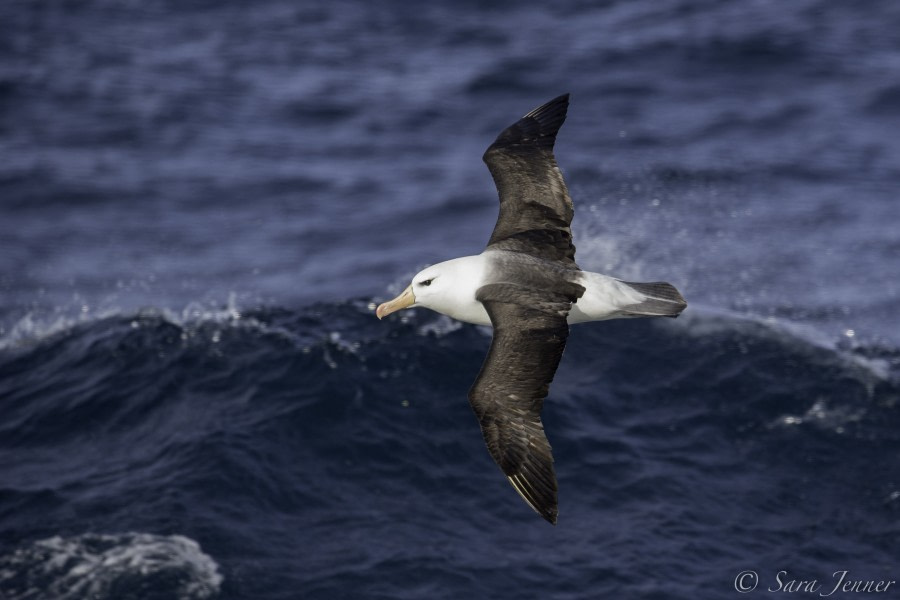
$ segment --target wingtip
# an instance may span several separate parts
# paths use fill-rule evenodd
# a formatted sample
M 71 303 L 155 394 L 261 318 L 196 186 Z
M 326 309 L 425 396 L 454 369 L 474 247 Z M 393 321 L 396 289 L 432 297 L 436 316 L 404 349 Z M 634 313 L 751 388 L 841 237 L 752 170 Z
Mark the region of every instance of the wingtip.
M 567 111 L 569 104 L 570 94 L 567 92 L 537 107 L 523 117 L 523 119 L 531 118 L 538 122 L 542 134 L 555 136 L 567 116 Z
M 523 479 L 520 474 L 506 476 L 510 483 L 523 500 L 537 513 L 544 519 L 554 526 L 557 524 L 558 508 L 555 497 L 555 489 L 552 502 L 542 501 L 534 494 L 526 480 Z
M 549 505 L 544 507 L 543 511 L 539 511 L 541 515 L 546 521 L 555 526 L 557 524 L 558 510 L 558 505 L 554 497 L 554 502 Z
M 548 148 L 552 150 L 559 130 L 566 119 L 569 100 L 569 93 L 565 93 L 539 106 L 528 113 L 516 122 L 501 132 L 495 141 L 488 149 L 484 157 L 486 161 L 490 152 L 495 149 L 522 145 Z
M 565 110 L 568 106 L 570 98 L 570 93 L 567 92 L 548 101 L 529 112 L 523 117 L 537 117 L 537 115 L 554 110 L 562 109 Z

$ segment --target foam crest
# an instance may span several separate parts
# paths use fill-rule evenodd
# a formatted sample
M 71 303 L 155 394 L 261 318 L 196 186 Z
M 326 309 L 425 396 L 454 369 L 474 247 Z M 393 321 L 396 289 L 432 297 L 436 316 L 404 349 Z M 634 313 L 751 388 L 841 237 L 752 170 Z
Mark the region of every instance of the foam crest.
M 224 329 L 237 328 L 256 330 L 262 333 L 273 333 L 291 338 L 295 337 L 292 333 L 282 328 L 265 323 L 251 315 L 247 315 L 238 305 L 236 294 L 232 293 L 224 305 L 217 305 L 192 301 L 179 311 L 166 308 L 147 307 L 138 309 L 127 309 L 110 307 L 95 311 L 86 306 L 78 309 L 75 315 L 58 307 L 52 314 L 29 312 L 20 318 L 6 331 L 0 330 L 0 350 L 30 347 L 80 326 L 112 319 L 128 319 L 132 328 L 138 329 L 152 323 L 163 321 L 182 329 L 182 339 L 186 340 L 207 336 L 212 343 L 219 343 Z
M 151 594 L 155 597 L 168 597 L 186 600 L 210 598 L 218 594 L 223 579 L 214 560 L 202 551 L 197 542 L 181 535 L 164 536 L 131 532 L 111 535 L 90 533 L 74 537 L 56 536 L 34 542 L 0 558 L 0 595 L 11 600 L 22 600 L 36 598 L 53 598 L 61 600 L 136 598 Z
M 887 357 L 869 356 L 842 345 L 843 340 L 835 340 L 812 326 L 770 316 L 766 317 L 738 313 L 729 310 L 704 306 L 692 306 L 690 312 L 685 312 L 677 321 L 663 324 L 671 327 L 678 328 L 681 333 L 695 337 L 704 338 L 721 334 L 735 334 L 749 338 L 771 339 L 789 348 L 803 348 L 822 351 L 846 367 L 867 373 L 872 379 L 880 381 L 892 381 L 896 376 L 897 365 Z M 738 350 L 743 353 L 747 351 L 745 347 L 738 343 Z

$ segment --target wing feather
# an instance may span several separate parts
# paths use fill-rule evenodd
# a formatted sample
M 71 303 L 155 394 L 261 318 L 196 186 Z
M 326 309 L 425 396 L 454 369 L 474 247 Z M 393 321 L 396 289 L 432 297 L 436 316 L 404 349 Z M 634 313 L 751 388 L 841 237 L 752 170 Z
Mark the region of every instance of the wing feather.
M 573 204 L 553 154 L 553 148 L 558 131 L 566 117 L 569 95 L 564 94 L 537 108 L 503 131 L 483 156 L 498 189 L 500 208 L 498 219 L 488 244 L 488 248 L 523 252 L 546 259 L 558 261 L 574 266 L 575 251 L 570 226 L 574 213 Z
M 478 295 L 490 316 L 494 329 L 492 344 L 479 375 L 469 393 L 469 400 L 479 420 L 488 450 L 518 493 L 534 510 L 551 523 L 555 523 L 558 511 L 557 484 L 550 445 L 544 431 L 540 416 L 544 401 L 564 350 L 568 334 L 566 317 L 572 301 L 565 295 L 548 291 L 520 290 L 518 297 L 528 298 L 538 294 L 544 298 L 540 308 L 508 301 L 513 284 L 494 284 L 480 288 Z
M 558 512 L 557 485 L 551 448 L 541 421 L 541 411 L 568 338 L 567 317 L 573 303 L 585 292 L 574 276 L 580 271 L 575 263 L 570 225 L 575 210 L 552 151 L 557 134 L 567 114 L 568 93 L 537 108 L 499 134 L 483 156 L 498 190 L 501 211 L 486 249 L 509 251 L 494 253 L 493 275 L 476 292 L 476 299 L 484 305 L 494 329 L 492 344 L 481 370 L 468 395 L 490 453 L 521 497 L 546 520 L 555 524 Z

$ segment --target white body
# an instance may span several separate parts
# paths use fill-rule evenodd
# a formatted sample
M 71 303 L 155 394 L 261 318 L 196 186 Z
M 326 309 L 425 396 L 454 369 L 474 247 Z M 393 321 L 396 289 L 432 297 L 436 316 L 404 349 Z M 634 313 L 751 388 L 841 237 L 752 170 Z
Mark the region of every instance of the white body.
M 483 304 L 476 299 L 476 292 L 484 283 L 489 273 L 491 249 L 479 255 L 463 257 L 447 261 L 428 267 L 415 276 L 411 286 L 415 295 L 415 306 L 423 306 L 461 321 L 481 325 L 492 325 Z M 614 278 L 597 273 L 582 271 L 578 283 L 585 287 L 585 292 L 572 307 L 567 320 L 571 324 L 622 317 L 621 311 L 624 307 L 640 303 L 645 296 Z M 431 282 L 426 286 L 421 283 L 427 281 Z

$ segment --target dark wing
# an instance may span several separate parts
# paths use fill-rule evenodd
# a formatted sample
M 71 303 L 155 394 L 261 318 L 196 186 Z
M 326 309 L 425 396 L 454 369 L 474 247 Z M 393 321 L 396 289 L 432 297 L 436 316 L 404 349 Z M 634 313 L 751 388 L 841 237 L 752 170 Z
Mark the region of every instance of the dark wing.
M 565 94 L 537 108 L 503 131 L 482 156 L 491 173 L 499 193 L 500 209 L 498 219 L 488 244 L 488 248 L 519 251 L 546 259 L 574 265 L 575 250 L 572 240 L 570 225 L 574 213 L 573 204 L 553 154 L 556 135 L 566 116 L 569 95 Z
M 547 520 L 555 525 L 557 516 L 557 485 L 550 446 L 543 429 L 540 412 L 564 350 L 568 334 L 566 318 L 572 301 L 565 293 L 524 288 L 513 284 L 499 283 L 484 286 L 478 290 L 477 297 L 485 306 L 493 326 L 493 341 L 481 370 L 469 394 L 469 400 L 480 422 L 484 438 L 490 453 L 514 487 L 531 507 Z

